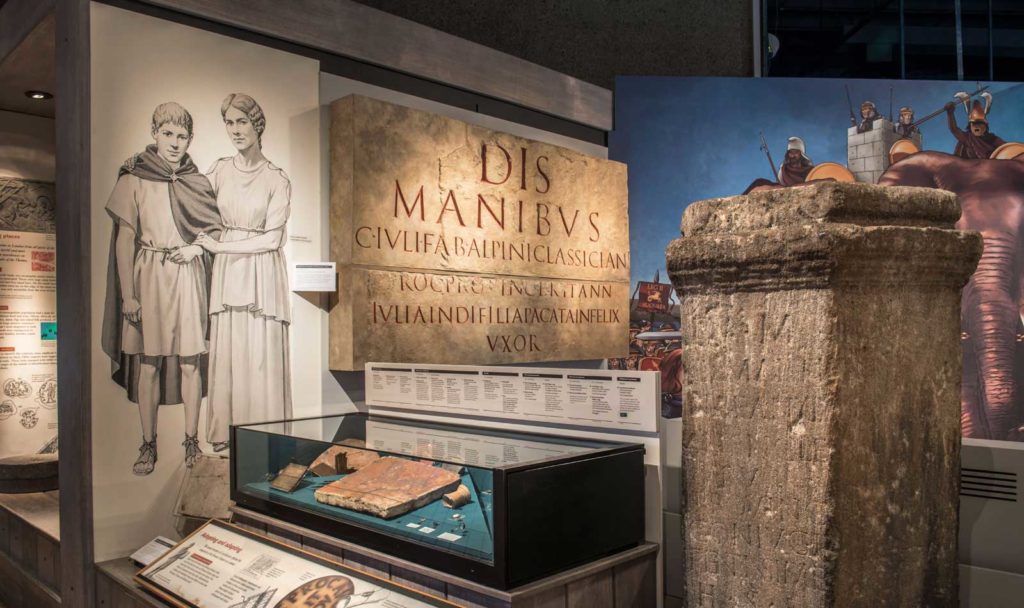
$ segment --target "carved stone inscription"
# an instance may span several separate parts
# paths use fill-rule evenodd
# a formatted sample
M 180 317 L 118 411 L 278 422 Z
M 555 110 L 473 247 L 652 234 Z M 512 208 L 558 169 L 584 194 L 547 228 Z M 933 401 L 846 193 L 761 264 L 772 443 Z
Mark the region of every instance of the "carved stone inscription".
M 488 364 L 624 356 L 628 320 L 629 266 L 626 171 L 622 164 L 470 125 L 464 122 L 363 97 L 349 96 L 332 103 L 331 158 L 331 254 L 339 269 L 339 297 L 330 314 L 330 367 L 339 370 L 360 369 L 368 361 Z

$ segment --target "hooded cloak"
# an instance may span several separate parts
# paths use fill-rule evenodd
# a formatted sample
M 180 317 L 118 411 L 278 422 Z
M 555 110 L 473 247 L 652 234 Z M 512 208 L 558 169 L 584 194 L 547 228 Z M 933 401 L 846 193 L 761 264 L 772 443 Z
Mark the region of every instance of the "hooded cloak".
M 190 156 L 186 154 L 176 169 L 157 154 L 156 145 L 150 145 L 141 153 L 136 155 L 119 170 L 118 178 L 130 174 L 143 180 L 168 183 L 170 206 L 175 225 L 183 241 L 191 244 L 202 232 L 218 238 L 223 229 L 213 189 L 207 177 L 199 171 Z M 142 354 L 125 354 L 122 348 L 122 324 L 124 320 L 119 275 L 117 271 L 116 244 L 122 219 L 111 213 L 112 225 L 106 292 L 101 339 L 103 351 L 111 360 L 111 378 L 126 390 L 130 401 L 138 403 L 138 385 Z M 159 374 L 160 390 L 159 405 L 182 403 L 180 367 L 177 356 L 164 356 Z M 201 372 L 204 397 L 207 389 L 207 356 L 204 352 L 200 357 L 199 367 Z M 201 316 L 204 333 L 208 333 L 208 317 L 206 308 L 196 312 Z M 206 263 L 206 282 L 209 287 L 211 263 Z M 136 239 L 136 255 L 139 245 Z

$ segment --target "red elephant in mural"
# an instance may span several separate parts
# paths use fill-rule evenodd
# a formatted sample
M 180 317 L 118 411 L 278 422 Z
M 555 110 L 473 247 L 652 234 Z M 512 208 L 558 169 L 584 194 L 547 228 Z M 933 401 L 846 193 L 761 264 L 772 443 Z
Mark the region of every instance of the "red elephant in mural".
M 1018 382 L 1024 380 L 1024 334 L 1022 330 L 1022 309 L 1024 302 L 1024 160 L 967 159 L 940 152 L 915 153 L 890 167 L 879 179 L 879 184 L 930 187 L 946 190 L 958 195 L 963 212 L 956 228 L 981 232 L 984 240 L 984 251 L 976 271 L 964 289 L 961 306 L 963 349 L 962 423 L 964 437 L 1017 440 L 1024 439 L 1024 389 Z

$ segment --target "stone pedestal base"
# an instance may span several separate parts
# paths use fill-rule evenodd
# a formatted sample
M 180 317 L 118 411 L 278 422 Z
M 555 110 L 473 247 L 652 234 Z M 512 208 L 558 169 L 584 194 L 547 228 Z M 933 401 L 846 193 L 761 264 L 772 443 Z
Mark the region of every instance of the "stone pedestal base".
M 957 532 L 960 380 L 959 297 L 982 251 L 979 235 L 951 230 L 960 210 L 954 195 L 933 190 L 829 183 L 695 203 L 684 213 L 682 237 L 667 248 L 669 274 L 680 296 L 686 384 L 683 418 L 684 536 L 686 597 L 690 606 L 945 606 L 957 604 Z

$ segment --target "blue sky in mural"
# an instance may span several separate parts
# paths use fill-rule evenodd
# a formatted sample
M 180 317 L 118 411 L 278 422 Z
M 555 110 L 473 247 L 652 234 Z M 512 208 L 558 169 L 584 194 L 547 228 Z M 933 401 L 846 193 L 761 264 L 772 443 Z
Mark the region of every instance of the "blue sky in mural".
M 651 280 L 657 270 L 666 283 L 664 249 L 677 234 L 684 207 L 693 201 L 741 193 L 756 177 L 772 178 L 769 164 L 760 148 L 759 132 L 763 131 L 777 167 L 782 160 L 788 136 L 801 136 L 813 162 L 847 163 L 846 135 L 850 122 L 844 85 L 848 85 L 856 113 L 862 100 L 874 100 L 882 116 L 888 116 L 890 91 L 892 86 L 894 114 L 903 105 L 913 106 L 917 120 L 943 106 L 958 91 L 971 92 L 978 88 L 975 82 L 871 80 L 641 77 L 618 77 L 615 90 L 615 128 L 609 139 L 609 157 L 628 164 L 632 280 Z M 989 120 L 992 132 L 1008 141 L 1024 141 L 1024 84 L 990 83 L 994 101 Z M 955 144 L 943 114 L 921 126 L 924 149 L 952 152 Z M 966 127 L 966 114 L 960 105 L 956 115 L 961 129 Z

